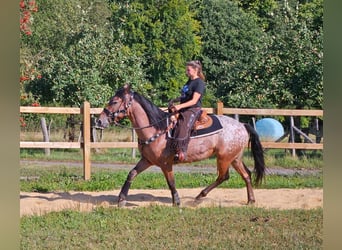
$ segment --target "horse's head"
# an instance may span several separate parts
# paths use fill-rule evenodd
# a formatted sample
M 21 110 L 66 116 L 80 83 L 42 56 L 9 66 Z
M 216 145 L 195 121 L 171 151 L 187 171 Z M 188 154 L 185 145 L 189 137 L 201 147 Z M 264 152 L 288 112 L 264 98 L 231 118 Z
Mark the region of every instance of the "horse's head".
M 133 97 L 133 93 L 130 89 L 130 87 L 127 83 L 124 87 L 117 91 L 115 95 L 112 97 L 107 105 L 103 110 L 99 116 L 97 120 L 96 125 L 98 128 L 107 128 L 111 123 L 115 123 L 115 124 L 125 117 L 127 116 L 127 110 L 131 105 Z

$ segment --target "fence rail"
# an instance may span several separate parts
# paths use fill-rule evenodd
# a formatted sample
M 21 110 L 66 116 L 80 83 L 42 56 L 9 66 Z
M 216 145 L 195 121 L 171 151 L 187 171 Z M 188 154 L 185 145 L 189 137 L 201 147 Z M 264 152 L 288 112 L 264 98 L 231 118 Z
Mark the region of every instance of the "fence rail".
M 83 126 L 83 142 L 52 142 L 20 141 L 20 148 L 76 148 L 83 149 L 83 159 L 84 179 L 89 181 L 91 172 L 91 148 L 137 148 L 138 146 L 137 142 L 91 142 L 90 137 L 91 125 L 90 116 L 100 114 L 103 109 L 101 108 L 91 108 L 89 102 L 84 102 L 81 108 L 53 107 L 36 107 L 20 106 L 20 113 L 38 113 L 61 114 L 79 114 L 83 116 L 82 120 Z M 250 109 L 228 108 L 224 108 L 222 102 L 217 102 L 217 108 L 203 108 L 209 113 L 228 115 L 235 115 L 237 119 L 239 115 L 250 115 L 257 116 L 255 115 L 276 116 L 297 116 L 310 116 L 323 117 L 323 110 L 293 110 L 285 109 L 281 110 L 277 109 Z M 287 143 L 279 142 L 262 142 L 262 146 L 265 148 L 292 149 L 293 151 L 296 149 L 308 149 L 312 150 L 323 149 L 323 143 L 297 143 L 291 142 Z

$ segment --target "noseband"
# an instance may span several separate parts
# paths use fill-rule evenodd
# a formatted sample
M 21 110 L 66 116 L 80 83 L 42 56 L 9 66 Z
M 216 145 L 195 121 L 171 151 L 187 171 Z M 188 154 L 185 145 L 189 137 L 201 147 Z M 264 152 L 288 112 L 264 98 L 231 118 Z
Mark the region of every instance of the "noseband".
M 115 122 L 115 119 L 118 115 L 119 117 L 119 114 L 123 113 L 125 117 L 127 115 L 126 112 L 126 110 L 122 109 L 123 110 L 119 110 L 115 112 L 112 112 L 110 111 L 106 108 L 104 108 L 103 111 L 106 115 L 109 118 Z

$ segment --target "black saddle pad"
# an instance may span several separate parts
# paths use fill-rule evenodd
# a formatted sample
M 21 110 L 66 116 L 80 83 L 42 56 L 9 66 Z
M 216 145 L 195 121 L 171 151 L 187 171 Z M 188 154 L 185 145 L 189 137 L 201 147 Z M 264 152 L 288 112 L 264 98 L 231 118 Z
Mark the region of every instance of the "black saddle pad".
M 221 130 L 223 129 L 223 128 L 219 120 L 216 115 L 210 114 L 209 115 L 213 121 L 212 125 L 210 127 L 198 130 L 193 130 L 190 138 L 194 138 L 198 137 L 205 136 L 212 134 L 217 133 Z

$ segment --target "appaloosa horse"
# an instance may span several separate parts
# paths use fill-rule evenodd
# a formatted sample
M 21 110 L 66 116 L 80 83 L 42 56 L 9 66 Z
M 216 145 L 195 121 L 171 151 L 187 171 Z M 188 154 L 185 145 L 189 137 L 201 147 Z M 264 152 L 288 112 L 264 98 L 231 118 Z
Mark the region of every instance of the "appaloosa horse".
M 163 111 L 148 100 L 136 92 L 132 91 L 129 85 L 125 85 L 124 87 L 118 90 L 101 113 L 97 121 L 97 126 L 103 128 L 107 127 L 112 123 L 116 123 L 124 117 L 128 117 L 138 136 L 138 146 L 141 156 L 141 158 L 134 168 L 130 171 L 119 195 L 118 202 L 118 206 L 125 206 L 129 189 L 133 180 L 137 175 L 153 165 L 159 166 L 165 177 L 172 196 L 173 205 L 180 205 L 180 199 L 175 186 L 175 182 L 173 170 L 174 160 L 174 153 L 168 145 L 168 124 L 170 113 Z M 242 160 L 244 149 L 247 143 L 251 142 L 251 149 L 254 159 L 255 183 L 258 184 L 264 179 L 265 169 L 263 150 L 258 135 L 252 126 L 248 124 L 244 124 L 230 117 L 217 114 L 216 118 L 222 124 L 221 129 L 216 132 L 198 137 L 193 137 L 190 141 L 187 153 L 187 158 L 186 162 L 200 161 L 216 154 L 218 177 L 214 182 L 200 192 L 196 200 L 206 196 L 210 191 L 219 185 L 224 181 L 229 179 L 229 168 L 231 164 L 238 173 L 239 173 L 245 182 L 247 189 L 248 204 L 256 202 L 252 188 L 251 173 Z

